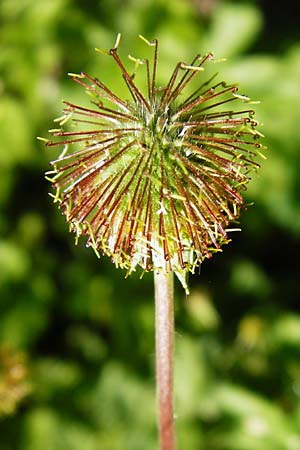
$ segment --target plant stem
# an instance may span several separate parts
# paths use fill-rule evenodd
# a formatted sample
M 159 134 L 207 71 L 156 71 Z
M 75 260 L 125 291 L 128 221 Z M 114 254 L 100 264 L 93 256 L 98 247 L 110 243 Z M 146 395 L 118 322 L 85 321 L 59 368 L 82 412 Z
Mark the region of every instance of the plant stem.
M 155 298 L 155 318 L 156 340 L 156 376 L 157 396 L 158 418 L 158 426 L 160 445 L 160 450 L 175 450 L 175 433 L 173 407 L 173 351 L 174 329 L 174 304 L 173 281 L 173 273 L 165 274 L 154 272 Z

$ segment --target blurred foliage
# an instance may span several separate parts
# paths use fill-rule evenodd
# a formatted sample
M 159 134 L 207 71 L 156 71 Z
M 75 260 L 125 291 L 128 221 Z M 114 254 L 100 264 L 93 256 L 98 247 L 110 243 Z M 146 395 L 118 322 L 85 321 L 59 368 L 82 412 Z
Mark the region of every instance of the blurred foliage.
M 0 350 L 0 415 L 10 414 L 15 412 L 16 407 L 21 400 L 29 393 L 30 389 L 27 379 L 27 368 L 24 359 L 24 355 L 18 353 L 12 353 L 2 348 Z
M 160 81 L 166 80 L 178 59 L 187 61 L 198 51 L 213 50 L 218 57 L 228 57 L 227 61 L 217 68 L 228 82 L 240 82 L 240 92 L 262 101 L 257 107 L 269 150 L 261 171 L 251 183 L 247 198 L 255 203 L 242 216 L 242 233 L 236 233 L 225 251 L 204 264 L 200 274 L 190 278 L 192 293 L 187 300 L 179 285 L 176 294 L 176 316 L 177 328 L 175 390 L 179 448 L 193 450 L 300 450 L 300 289 L 299 285 L 300 215 L 300 42 L 297 4 L 286 3 L 281 9 L 272 1 L 162 0 L 86 0 L 0 0 L 0 409 L 0 450 L 157 450 L 155 417 L 153 299 L 151 274 L 140 280 L 138 274 L 127 279 L 104 258 L 99 262 L 81 241 L 76 248 L 61 218 L 47 195 L 48 187 L 43 175 L 54 152 L 35 140 L 37 135 L 45 135 L 53 119 L 61 112 L 61 97 L 86 102 L 84 92 L 65 75 L 83 70 L 108 82 L 111 87 L 121 89 L 119 79 L 111 74 L 110 59 L 94 53 L 94 47 L 111 48 L 117 32 L 123 32 L 122 52 L 140 55 L 144 48 L 137 34 L 160 39 Z

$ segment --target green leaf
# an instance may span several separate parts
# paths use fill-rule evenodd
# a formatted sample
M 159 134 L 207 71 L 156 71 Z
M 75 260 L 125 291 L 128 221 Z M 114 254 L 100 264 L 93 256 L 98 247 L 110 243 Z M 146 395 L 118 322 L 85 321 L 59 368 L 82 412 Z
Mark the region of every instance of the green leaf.
M 204 39 L 204 47 L 206 51 L 213 51 L 217 57 L 227 57 L 236 55 L 249 48 L 257 36 L 262 26 L 262 17 L 259 10 L 254 6 L 247 4 L 228 3 L 220 2 L 214 14 L 211 28 L 206 39 Z

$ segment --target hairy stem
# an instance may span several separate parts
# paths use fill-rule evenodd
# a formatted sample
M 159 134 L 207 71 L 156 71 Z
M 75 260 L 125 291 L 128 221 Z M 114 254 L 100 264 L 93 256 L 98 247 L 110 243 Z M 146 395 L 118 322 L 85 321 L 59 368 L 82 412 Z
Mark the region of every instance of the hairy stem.
M 165 273 L 154 273 L 155 297 L 155 317 L 156 339 L 156 374 L 157 396 L 158 418 L 158 426 L 160 445 L 160 450 L 175 450 L 175 433 L 173 407 L 173 351 L 174 329 L 174 306 L 173 283 L 173 273 L 163 274 Z

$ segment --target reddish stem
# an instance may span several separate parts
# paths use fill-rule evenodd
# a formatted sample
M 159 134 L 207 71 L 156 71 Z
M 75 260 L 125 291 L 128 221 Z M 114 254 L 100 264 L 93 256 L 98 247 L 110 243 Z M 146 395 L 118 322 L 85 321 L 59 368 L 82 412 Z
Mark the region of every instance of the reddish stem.
M 173 407 L 173 351 L 174 329 L 174 324 L 173 273 L 163 274 L 165 273 L 154 273 L 155 296 L 155 317 L 156 339 L 156 374 L 157 396 L 158 418 L 158 426 L 160 445 L 160 450 L 175 450 L 175 433 Z

